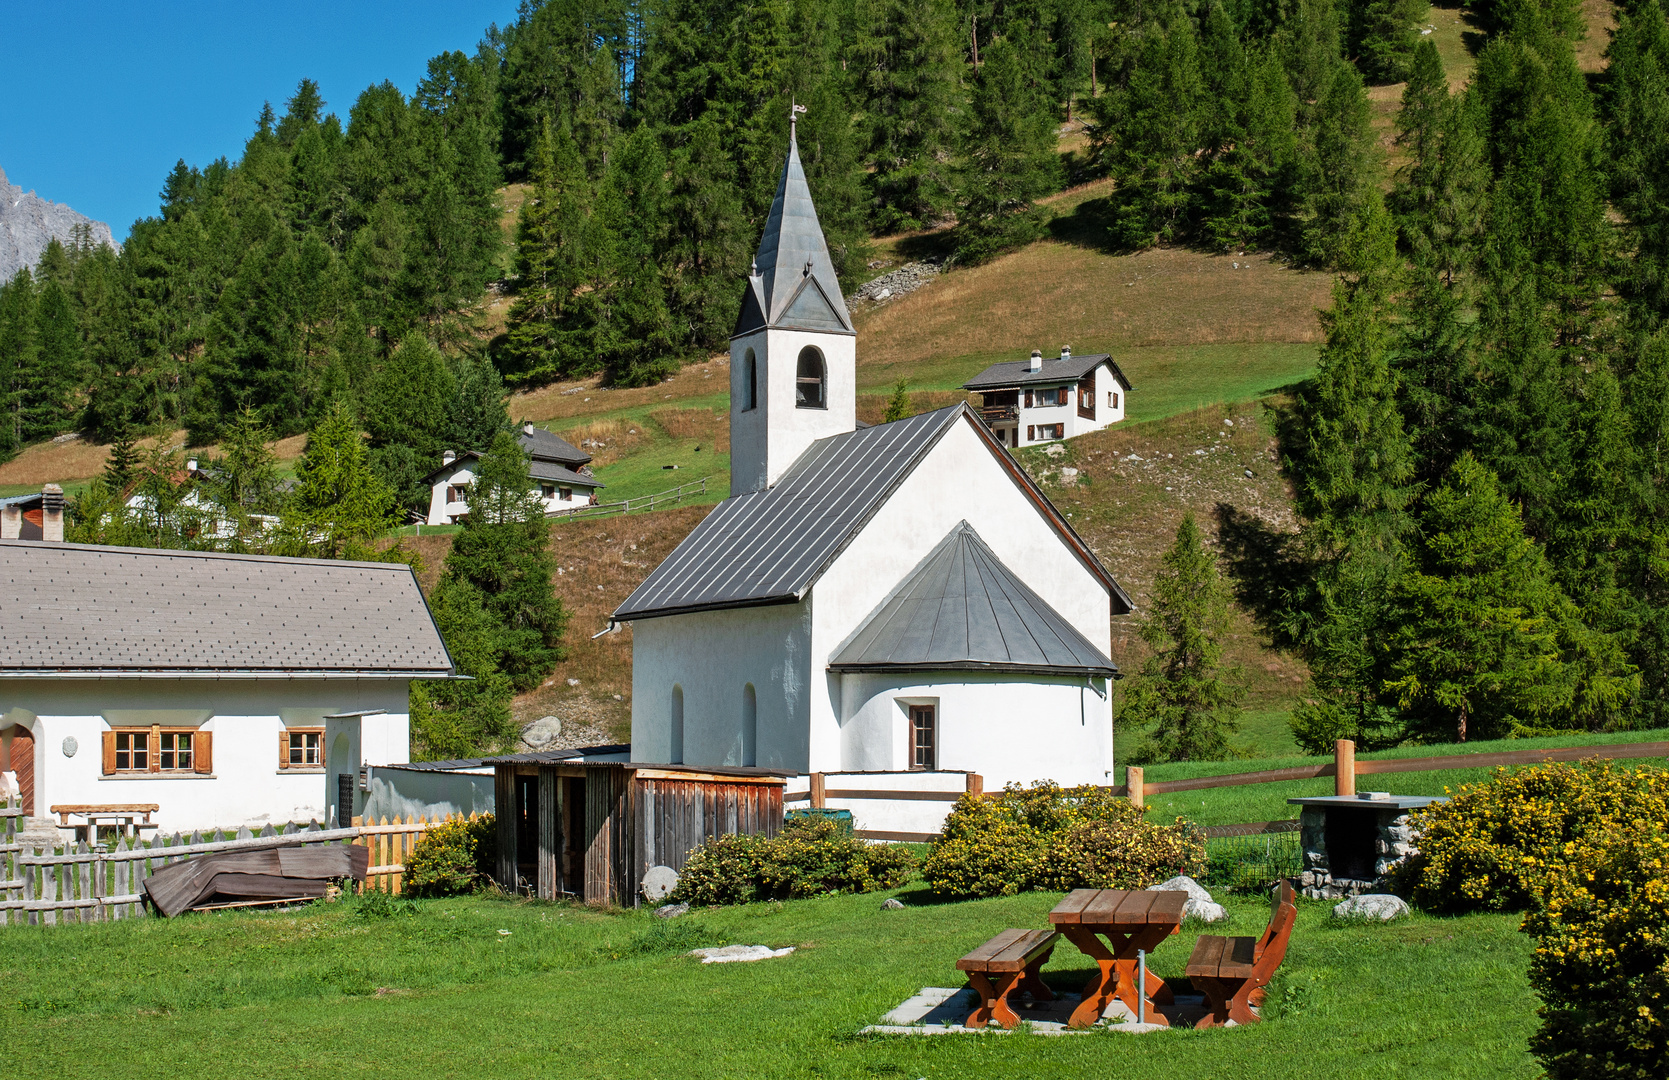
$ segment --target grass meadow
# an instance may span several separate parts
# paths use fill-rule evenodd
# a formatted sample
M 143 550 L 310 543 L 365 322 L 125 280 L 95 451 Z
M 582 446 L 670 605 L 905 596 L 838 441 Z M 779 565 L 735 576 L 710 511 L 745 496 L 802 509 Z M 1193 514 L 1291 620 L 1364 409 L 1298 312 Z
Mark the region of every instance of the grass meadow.
M 907 887 L 902 911 L 880 911 L 884 893 L 706 910 L 681 919 L 491 898 L 415 902 L 380 918 L 359 901 L 319 904 L 294 913 L 232 913 L 98 925 L 0 930 L 0 1004 L 8 1062 L 27 1063 L 27 1074 L 60 1077 L 347 1076 L 653 1078 L 1067 1078 L 1137 1076 L 1150 1080 L 1277 1076 L 1295 1071 L 1338 1078 L 1536 1076 L 1525 1048 L 1536 1008 L 1524 974 L 1531 949 L 1514 916 L 1414 917 L 1388 925 L 1338 924 L 1327 917 L 1330 905 L 1301 901 L 1299 921 L 1260 1026 L 1151 1035 L 863 1036 L 857 1032 L 923 986 L 960 986 L 955 959 L 1006 926 L 1043 926 L 1057 893 L 943 904 Z M 681 954 L 695 946 L 727 943 L 794 945 L 791 956 L 752 964 L 703 965 Z M 1201 928 L 1191 924 L 1152 953 L 1152 969 L 1177 980 Z M 1064 941 L 1044 973 L 1054 987 L 1076 990 L 1093 967 Z M 1222 896 L 1233 915 L 1227 933 L 1259 934 L 1268 916 L 1268 903 Z

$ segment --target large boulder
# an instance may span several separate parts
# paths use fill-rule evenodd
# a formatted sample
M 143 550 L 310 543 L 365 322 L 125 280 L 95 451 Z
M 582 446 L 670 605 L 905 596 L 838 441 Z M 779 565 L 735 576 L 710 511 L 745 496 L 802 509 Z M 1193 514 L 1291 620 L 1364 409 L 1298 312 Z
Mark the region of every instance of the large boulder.
M 1186 876 L 1177 876 L 1158 885 L 1150 887 L 1149 891 L 1182 891 L 1187 893 L 1189 897 L 1184 909 L 1185 918 L 1194 918 L 1209 923 L 1219 922 L 1229 918 L 1226 910 L 1214 901 L 1209 892 L 1195 880 Z
M 1350 898 L 1335 906 L 1333 916 L 1340 919 L 1371 920 L 1385 922 L 1411 913 L 1408 904 L 1399 897 L 1389 894 L 1364 894 Z

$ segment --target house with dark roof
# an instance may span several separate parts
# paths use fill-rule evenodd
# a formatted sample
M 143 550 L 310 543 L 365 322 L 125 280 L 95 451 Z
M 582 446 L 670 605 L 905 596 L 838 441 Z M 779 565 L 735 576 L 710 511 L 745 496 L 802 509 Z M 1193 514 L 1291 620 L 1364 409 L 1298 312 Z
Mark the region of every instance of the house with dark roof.
M 1082 435 L 1120 421 L 1125 418 L 1130 382 L 1109 354 L 1075 356 L 1065 347 L 1057 358 L 1046 359 L 1035 349 L 1027 361 L 1000 362 L 985 369 L 962 388 L 981 394 L 980 415 L 1003 445 L 1011 447 L 1034 445 Z
M 149 821 L 169 831 L 331 819 L 345 822 L 364 808 L 364 767 L 409 760 L 408 693 L 411 681 L 453 678 L 454 666 L 409 565 L 304 559 L 191 551 L 137 549 L 6 539 L 0 551 L 0 771 L 36 820 L 111 807 L 153 806 Z
M 931 771 L 977 772 L 988 786 L 1048 779 L 1065 784 L 1112 782 L 1111 625 L 1131 601 L 1071 524 L 1013 459 L 987 423 L 965 403 L 875 427 L 858 425 L 855 413 L 856 342 L 792 137 L 788 157 L 751 272 L 731 348 L 732 491 L 612 614 L 633 628 L 633 761 L 810 773 L 866 772 L 865 788 Z M 900 829 L 858 805 L 860 829 Z
M 526 423 L 516 437 L 530 459 L 530 475 L 547 514 L 590 505 L 595 502 L 595 493 L 604 487 L 592 474 L 588 466 L 592 457 L 559 436 Z M 475 478 L 475 468 L 484 451 L 447 452 L 440 466 L 423 480 L 433 493 L 425 524 L 453 524 L 469 513 L 468 494 Z

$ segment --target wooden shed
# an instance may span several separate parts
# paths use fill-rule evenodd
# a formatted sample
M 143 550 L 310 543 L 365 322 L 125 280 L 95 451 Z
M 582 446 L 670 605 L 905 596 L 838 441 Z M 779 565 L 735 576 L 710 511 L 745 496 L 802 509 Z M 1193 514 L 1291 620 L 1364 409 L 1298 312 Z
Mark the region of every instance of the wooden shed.
M 682 870 L 689 853 L 709 838 L 730 833 L 777 835 L 783 819 L 783 794 L 787 774 L 759 768 L 698 767 L 606 760 L 625 755 L 583 755 L 568 752 L 516 754 L 487 760 L 495 768 L 498 852 L 497 880 L 507 888 L 530 891 L 542 900 L 568 896 L 590 903 L 636 905 L 644 873 L 656 864 Z

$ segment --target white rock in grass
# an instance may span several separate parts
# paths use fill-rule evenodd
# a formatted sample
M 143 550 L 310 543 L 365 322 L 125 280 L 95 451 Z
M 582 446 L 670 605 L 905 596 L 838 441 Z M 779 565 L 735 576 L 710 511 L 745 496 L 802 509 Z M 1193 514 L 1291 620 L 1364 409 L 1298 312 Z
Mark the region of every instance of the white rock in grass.
M 901 901 L 896 898 L 888 898 L 881 906 L 882 910 L 900 910 L 904 909 L 906 905 Z
M 1228 919 L 1228 914 L 1222 906 L 1214 902 L 1208 891 L 1194 879 L 1186 876 L 1178 876 L 1152 887 L 1148 891 L 1184 891 L 1190 896 L 1184 907 L 1184 917 L 1197 919 L 1210 924 Z
M 679 904 L 670 904 L 657 908 L 654 913 L 658 918 L 672 918 L 688 914 L 690 905 L 681 903 Z
M 1390 921 L 1410 913 L 1410 909 L 1406 902 L 1399 897 L 1388 894 L 1364 894 L 1346 900 L 1333 908 L 1333 917 L 1343 919 Z
M 729 945 L 729 946 L 705 948 L 693 950 L 688 955 L 702 958 L 703 963 L 749 962 L 785 956 L 793 952 L 795 947 L 787 947 L 777 950 L 761 945 Z

